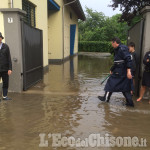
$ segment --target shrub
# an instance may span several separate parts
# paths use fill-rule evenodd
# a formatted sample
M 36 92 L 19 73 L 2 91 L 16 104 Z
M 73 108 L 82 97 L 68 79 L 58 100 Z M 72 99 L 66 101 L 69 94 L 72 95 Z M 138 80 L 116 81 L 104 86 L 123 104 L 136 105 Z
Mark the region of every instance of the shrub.
M 113 48 L 112 47 L 110 42 L 107 42 L 103 41 L 105 42 L 99 41 L 82 41 L 80 42 L 79 43 L 79 52 L 111 52 Z
M 111 42 L 103 41 L 80 41 L 79 44 L 79 52 L 108 52 L 113 53 L 113 48 L 111 44 Z M 123 42 L 121 43 L 126 45 L 127 42 L 125 41 L 121 41 Z

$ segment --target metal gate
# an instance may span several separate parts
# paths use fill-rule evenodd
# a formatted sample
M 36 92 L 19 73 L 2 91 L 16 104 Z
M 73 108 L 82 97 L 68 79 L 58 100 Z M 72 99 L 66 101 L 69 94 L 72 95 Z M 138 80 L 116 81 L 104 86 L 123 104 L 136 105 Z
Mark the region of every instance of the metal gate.
M 143 41 L 144 25 L 144 21 L 142 18 L 142 20 L 132 27 L 128 32 L 128 44 L 129 42 L 133 42 L 135 43 L 135 47 L 137 58 L 137 70 L 135 79 L 136 81 L 135 86 L 135 90 L 137 97 L 139 94 L 141 80 L 142 66 L 142 53 Z
M 22 35 L 23 57 L 23 90 L 27 90 L 27 89 L 35 84 L 42 79 L 43 79 L 43 35 L 42 30 L 37 29 L 32 27 L 28 25 L 22 21 Z

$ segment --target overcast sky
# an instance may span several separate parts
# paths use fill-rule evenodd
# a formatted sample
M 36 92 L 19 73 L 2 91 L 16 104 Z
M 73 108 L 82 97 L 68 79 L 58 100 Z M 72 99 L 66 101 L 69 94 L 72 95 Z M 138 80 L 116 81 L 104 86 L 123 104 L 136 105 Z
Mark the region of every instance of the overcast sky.
M 80 2 L 82 6 L 84 11 L 85 11 L 85 6 L 89 7 L 87 8 L 93 8 L 91 9 L 95 10 L 99 12 L 103 12 L 105 15 L 110 17 L 118 13 L 122 13 L 118 10 L 120 9 L 113 11 L 112 7 L 108 7 L 109 4 L 111 4 L 111 0 L 80 0 Z

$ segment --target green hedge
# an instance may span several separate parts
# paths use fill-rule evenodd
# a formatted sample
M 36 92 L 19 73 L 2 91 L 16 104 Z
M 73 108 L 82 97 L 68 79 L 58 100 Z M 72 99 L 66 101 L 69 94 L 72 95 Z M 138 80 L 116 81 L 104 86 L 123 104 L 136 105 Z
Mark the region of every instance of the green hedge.
M 79 52 L 111 52 L 112 53 L 113 52 L 113 48 L 112 47 L 111 42 L 101 41 L 80 41 L 79 44 Z M 127 41 L 122 41 L 123 44 L 127 43 L 125 42 Z
M 82 52 L 111 52 L 112 51 L 112 47 L 110 42 L 106 42 L 96 41 L 83 41 L 79 42 L 79 51 Z

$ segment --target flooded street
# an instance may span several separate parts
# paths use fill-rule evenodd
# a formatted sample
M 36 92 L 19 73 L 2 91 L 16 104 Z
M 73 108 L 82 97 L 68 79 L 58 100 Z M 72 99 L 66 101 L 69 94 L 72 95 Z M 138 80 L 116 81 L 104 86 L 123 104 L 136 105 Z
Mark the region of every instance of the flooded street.
M 105 149 L 109 150 L 114 149 L 114 150 L 135 149 L 142 150 L 140 149 L 149 150 L 150 148 L 150 106 L 146 99 L 138 103 L 136 101 L 136 97 L 134 97 L 135 108 L 132 108 L 124 106 L 124 98 L 120 92 L 120 94 L 114 93 L 111 98 L 110 103 L 103 103 L 96 97 L 99 95 L 103 95 L 105 91 L 103 91 L 105 83 L 101 85 L 101 81 L 108 75 L 111 64 L 111 58 L 107 57 L 102 57 L 98 54 L 94 55 L 81 55 L 77 56 L 61 65 L 49 65 L 49 71 L 44 75 L 44 79 L 26 92 L 19 94 L 10 93 L 9 96 L 13 98 L 13 101 L 1 102 L 0 105 L 0 150 L 51 150 L 55 149 L 66 150 L 78 150 L 83 149 L 88 150 L 95 149 L 93 150 Z M 139 139 L 143 138 L 147 140 L 147 148 L 125 148 L 121 147 L 109 148 L 94 148 L 88 147 L 84 148 L 70 147 L 64 147 L 58 148 L 52 147 L 52 138 L 47 138 L 49 133 L 53 134 L 60 133 L 64 136 L 85 139 L 91 134 L 101 134 L 101 136 L 107 135 L 117 137 L 138 137 Z M 45 140 L 48 140 L 48 147 L 39 147 L 40 141 L 39 134 L 44 133 L 46 134 Z

